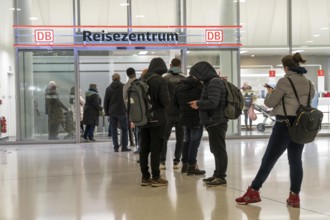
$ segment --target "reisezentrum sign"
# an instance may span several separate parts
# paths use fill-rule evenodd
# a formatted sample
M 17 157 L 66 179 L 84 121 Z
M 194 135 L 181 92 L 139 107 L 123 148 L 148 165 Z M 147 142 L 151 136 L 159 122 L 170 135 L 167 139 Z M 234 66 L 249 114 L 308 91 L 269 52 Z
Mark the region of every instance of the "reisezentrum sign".
M 236 48 L 242 46 L 239 40 L 239 30 L 242 26 L 61 26 L 57 25 L 47 26 L 39 26 L 27 25 L 19 26 L 13 25 L 16 38 L 15 47 L 119 47 L 123 48 L 134 47 L 187 47 L 223 47 Z

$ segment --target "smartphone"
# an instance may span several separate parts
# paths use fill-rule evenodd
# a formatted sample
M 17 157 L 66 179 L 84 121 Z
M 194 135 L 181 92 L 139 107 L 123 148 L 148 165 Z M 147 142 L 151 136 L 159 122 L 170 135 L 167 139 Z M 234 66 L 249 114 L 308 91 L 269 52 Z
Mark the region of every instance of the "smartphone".
M 264 85 L 265 88 L 269 88 L 273 89 L 273 87 L 266 83 Z

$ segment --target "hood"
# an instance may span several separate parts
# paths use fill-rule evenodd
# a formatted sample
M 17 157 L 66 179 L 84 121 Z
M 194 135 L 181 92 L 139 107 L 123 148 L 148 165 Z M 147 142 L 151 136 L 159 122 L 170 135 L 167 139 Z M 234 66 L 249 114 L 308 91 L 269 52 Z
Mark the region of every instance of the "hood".
M 218 75 L 216 71 L 212 66 L 212 65 L 205 61 L 203 61 L 197 63 L 191 67 L 190 72 L 189 74 L 204 83 L 208 82 L 211 79 L 215 77 L 218 77 Z
M 151 72 L 156 73 L 160 75 L 161 75 L 167 72 L 168 70 L 166 65 L 163 59 L 161 58 L 156 58 L 152 59 L 150 63 L 148 68 L 148 72 Z
M 89 97 L 95 94 L 99 94 L 97 92 L 92 90 L 91 88 L 90 90 L 86 91 L 85 95 L 87 96 L 85 97 Z
M 182 72 L 181 68 L 177 67 L 174 67 L 170 68 L 168 72 L 174 75 L 178 75 L 178 74 L 182 73 Z
M 189 76 L 184 80 L 183 80 L 180 82 L 183 87 L 186 90 L 190 90 L 188 89 L 194 88 L 202 84 L 201 83 L 199 80 L 197 80 L 191 76 Z

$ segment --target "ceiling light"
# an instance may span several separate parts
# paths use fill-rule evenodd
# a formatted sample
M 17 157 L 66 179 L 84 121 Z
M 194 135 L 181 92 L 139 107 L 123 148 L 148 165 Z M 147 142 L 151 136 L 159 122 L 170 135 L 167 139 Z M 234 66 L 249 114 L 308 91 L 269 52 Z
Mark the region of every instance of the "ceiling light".
M 247 51 L 240 51 L 240 54 L 243 54 L 249 52 Z
M 318 34 L 314 34 L 313 37 L 320 37 L 320 35 Z
M 140 55 L 145 55 L 149 52 L 147 51 L 141 51 L 137 54 Z
M 313 41 L 312 40 L 308 40 L 308 41 L 305 42 L 307 43 L 313 43 Z
M 30 17 L 29 20 L 38 20 L 38 18 L 36 17 Z
M 121 3 L 120 6 L 129 6 L 129 3 Z
M 16 8 L 9 8 L 9 10 L 13 11 L 17 10 L 15 11 L 21 11 L 21 9 L 20 8 L 14 9 Z
M 292 51 L 292 53 L 301 53 L 305 51 L 303 50 L 295 50 L 297 51 Z
M 252 53 L 251 57 L 255 57 L 254 53 L 253 55 Z
M 144 18 L 146 16 L 144 15 L 137 15 L 134 17 L 139 18 Z
M 328 30 L 330 28 L 326 27 L 322 27 L 322 28 L 319 29 L 321 30 Z

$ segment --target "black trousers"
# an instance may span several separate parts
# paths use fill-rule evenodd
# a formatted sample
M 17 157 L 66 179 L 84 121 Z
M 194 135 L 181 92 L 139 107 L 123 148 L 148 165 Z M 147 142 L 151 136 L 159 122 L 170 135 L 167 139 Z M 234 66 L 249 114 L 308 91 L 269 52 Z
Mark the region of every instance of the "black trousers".
M 152 127 L 141 127 L 141 139 L 140 160 L 140 166 L 142 174 L 142 178 L 146 178 L 144 179 L 150 178 L 149 165 L 149 155 L 150 153 L 151 170 L 152 178 L 157 179 L 160 177 L 160 171 L 159 167 L 160 163 L 160 155 L 162 147 L 162 145 L 164 141 L 164 131 L 165 123 L 164 125 Z
M 184 134 L 184 129 L 182 123 L 179 122 L 179 117 L 175 116 L 176 117 L 171 116 L 167 116 L 167 121 L 165 127 L 165 132 L 164 130 L 165 136 L 165 141 L 164 141 L 161 153 L 161 159 L 160 157 L 161 162 L 165 162 L 166 161 L 167 149 L 167 143 L 172 131 L 172 128 L 175 127 L 175 131 L 176 141 L 174 157 L 173 161 L 176 162 L 180 162 L 181 157 L 182 153 L 183 144 Z
M 228 163 L 228 157 L 226 149 L 226 144 L 225 139 L 228 126 L 228 124 L 226 123 L 218 123 L 220 124 L 206 126 L 206 129 L 208 133 L 209 137 L 209 143 L 211 152 L 214 156 L 215 162 L 215 167 L 214 176 L 218 178 L 225 178 L 226 176 L 227 167 Z

